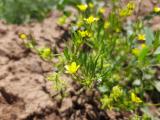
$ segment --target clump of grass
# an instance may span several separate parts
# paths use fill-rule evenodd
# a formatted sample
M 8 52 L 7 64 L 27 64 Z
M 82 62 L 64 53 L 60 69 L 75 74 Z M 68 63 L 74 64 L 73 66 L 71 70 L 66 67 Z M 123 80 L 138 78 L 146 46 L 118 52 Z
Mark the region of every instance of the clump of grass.
M 29 22 L 34 19 L 35 20 L 41 21 L 42 20 L 46 17 L 53 7 L 55 0 L 1 0 L 0 3 L 0 18 L 5 20 L 9 23 L 20 24 L 24 23 Z

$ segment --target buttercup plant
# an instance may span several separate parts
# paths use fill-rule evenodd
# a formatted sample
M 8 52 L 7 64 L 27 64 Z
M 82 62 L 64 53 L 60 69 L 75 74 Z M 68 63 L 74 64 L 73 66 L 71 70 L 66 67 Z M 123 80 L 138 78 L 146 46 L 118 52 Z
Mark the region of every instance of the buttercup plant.
M 71 47 L 65 49 L 64 56 L 67 61 L 77 61 L 80 65 L 79 72 L 76 74 L 79 75 L 78 82 L 86 87 L 93 88 L 97 88 L 102 95 L 101 101 L 103 109 L 107 108 L 117 110 L 121 109 L 126 110 L 134 110 L 145 105 L 144 95 L 147 90 L 151 90 L 155 88 L 155 85 L 151 84 L 154 77 L 154 72 L 149 73 L 146 71 L 154 71 L 151 65 L 159 65 L 154 59 L 158 56 L 150 57 L 154 50 L 160 45 L 160 41 L 158 37 L 160 36 L 159 31 L 155 34 L 159 35 L 154 37 L 154 33 L 148 28 L 144 27 L 143 21 L 139 20 L 131 25 L 129 29 L 125 29 L 126 23 L 124 25 L 125 17 L 133 15 L 136 7 L 134 1 L 129 2 L 126 6 L 122 7 L 117 7 L 121 4 L 117 1 L 113 1 L 108 3 L 115 7 L 109 14 L 106 19 L 103 15 L 105 10 L 105 6 L 100 8 L 96 7 L 99 3 L 95 3 L 92 8 L 86 7 L 81 11 L 79 7 L 83 4 L 80 4 L 78 8 L 79 14 L 77 17 L 77 23 L 72 25 L 75 29 L 71 30 L 72 37 L 70 43 Z M 83 7 L 92 4 L 86 2 Z M 153 76 L 149 78 L 147 81 L 146 76 Z M 90 31 L 93 35 L 87 35 Z M 126 32 L 131 31 L 129 34 Z M 157 47 L 155 49 L 155 43 Z M 146 33 L 149 31 L 151 33 Z
M 144 26 L 145 15 L 143 19 L 138 18 L 130 24 L 126 22 L 128 16 L 134 15 L 134 11 L 136 7 L 134 1 L 130 1 L 126 6 L 121 6 L 121 3 L 117 0 L 107 1 L 106 5 L 98 7 L 100 2 L 90 2 L 79 3 L 75 8 L 78 12 L 70 28 L 71 38 L 64 49 L 63 53 L 59 54 L 60 59 L 58 64 L 57 71 L 58 76 L 62 74 L 66 74 L 75 80 L 79 84 L 83 85 L 84 88 L 92 90 L 92 89 L 96 89 L 102 97 L 97 99 L 101 102 L 101 108 L 103 109 L 118 110 L 116 111 L 123 110 L 130 111 L 136 114 L 136 110 L 141 109 L 148 104 L 145 98 L 148 91 L 153 91 L 160 92 L 159 89 L 158 84 L 154 84 L 158 81 L 155 75 L 155 71 L 154 67 L 159 66 L 160 58 L 160 31 L 153 32 L 146 23 Z M 111 10 L 106 18 L 104 15 L 106 13 L 104 12 L 106 7 L 110 7 Z M 48 49 L 41 55 L 46 57 L 50 55 L 51 51 Z M 159 11 L 154 9 L 150 14 L 153 12 L 157 12 Z M 57 80 L 58 77 L 56 77 L 56 82 L 60 82 L 60 80 Z M 140 117 L 135 117 L 136 119 Z

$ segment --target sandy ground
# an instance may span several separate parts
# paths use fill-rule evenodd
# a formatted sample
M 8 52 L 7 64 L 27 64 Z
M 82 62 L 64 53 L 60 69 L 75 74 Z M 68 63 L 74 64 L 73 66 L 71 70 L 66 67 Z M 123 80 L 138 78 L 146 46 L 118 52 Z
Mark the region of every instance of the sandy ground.
M 43 46 L 50 44 L 51 45 L 55 45 L 55 38 L 58 38 L 63 33 L 57 29 L 56 22 L 57 16 L 55 12 L 52 17 L 46 19 L 42 24 L 38 23 L 33 23 L 29 25 L 18 26 L 14 25 L 5 25 L 2 21 L 0 24 L 0 120 L 11 120 L 30 119 L 36 114 L 40 114 L 42 115 L 49 112 L 55 108 L 55 104 L 46 90 L 50 90 L 52 89 L 47 89 L 46 85 L 50 86 L 50 83 L 45 80 L 43 74 L 47 72 L 52 71 L 52 65 L 41 60 L 38 56 L 33 53 L 29 51 L 22 45 L 22 41 L 18 37 L 18 33 L 32 33 L 38 41 L 39 44 Z M 53 115 L 52 119 L 56 119 L 56 115 Z

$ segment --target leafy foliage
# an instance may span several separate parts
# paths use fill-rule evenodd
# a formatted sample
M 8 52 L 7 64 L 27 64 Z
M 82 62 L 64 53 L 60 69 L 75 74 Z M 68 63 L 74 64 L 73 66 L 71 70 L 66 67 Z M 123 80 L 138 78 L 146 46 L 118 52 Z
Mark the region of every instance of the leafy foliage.
M 138 108 L 138 107 L 142 107 L 146 104 L 144 100 L 146 91 L 157 89 L 158 83 L 155 87 L 156 82 L 155 71 L 152 66 L 159 66 L 159 51 L 160 41 L 159 37 L 160 31 L 153 32 L 149 26 L 144 25 L 144 21 L 145 17 L 141 19 L 137 19 L 136 21 L 131 21 L 125 22 L 128 16 L 132 15 L 136 6 L 133 1 L 129 2 L 126 6 L 122 7 L 120 2 L 115 0 L 116 1 L 109 1 L 105 4 L 101 5 L 98 1 L 87 1 L 80 3 L 75 7 L 79 12 L 75 20 L 72 25 L 71 31 L 72 37 L 68 47 L 64 51 L 64 60 L 66 64 L 75 61 L 80 67 L 78 71 L 73 75 L 71 77 L 78 81 L 78 82 L 86 87 L 98 89 L 102 96 L 100 100 L 102 104 L 102 108 L 106 108 L 120 110 L 118 109 L 134 110 Z M 103 14 L 108 6 L 112 9 L 107 18 Z M 152 10 L 151 15 L 159 15 Z
M 54 4 L 55 1 L 53 0 L 1 0 L 0 3 L 0 17 L 1 19 L 5 19 L 8 23 L 12 23 L 19 24 L 23 23 L 28 22 L 32 19 L 35 19 L 39 21 L 43 20 L 44 16 L 45 18 L 49 12 L 52 8 Z

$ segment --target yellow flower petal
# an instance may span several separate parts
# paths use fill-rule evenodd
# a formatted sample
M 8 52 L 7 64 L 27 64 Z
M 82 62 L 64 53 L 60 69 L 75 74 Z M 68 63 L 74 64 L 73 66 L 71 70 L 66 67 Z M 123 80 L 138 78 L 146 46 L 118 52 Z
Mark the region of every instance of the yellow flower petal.
M 110 27 L 110 22 L 106 21 L 104 25 L 105 30 L 106 29 Z
M 99 19 L 92 16 L 91 16 L 87 18 L 84 18 L 84 20 L 85 20 L 87 24 L 92 24 L 94 22 L 98 21 Z
M 83 12 L 87 10 L 88 6 L 89 5 L 83 4 L 79 5 L 76 6 L 80 9 L 79 10 Z
M 136 94 L 132 92 L 131 94 L 131 98 L 132 102 L 139 103 L 143 102 L 142 101 L 140 98 L 135 95 Z
M 138 36 L 138 40 L 145 41 L 146 39 L 145 34 L 139 34 Z
M 105 10 L 105 8 L 100 8 L 99 11 L 101 14 L 104 14 Z
M 147 47 L 146 44 L 142 44 L 141 47 L 142 49 Z
M 27 35 L 23 33 L 22 32 L 19 36 L 19 38 L 23 40 L 26 39 L 27 39 Z
M 132 10 L 136 8 L 134 7 L 136 7 L 134 2 L 129 2 L 127 5 L 127 9 Z
M 160 11 L 160 7 L 155 6 L 153 10 L 155 13 L 159 13 Z
M 137 56 L 139 55 L 140 51 L 138 48 L 134 48 L 133 50 L 132 48 L 132 53 Z
M 72 74 L 76 73 L 78 69 L 80 66 L 81 65 L 77 65 L 76 62 L 72 62 L 70 65 L 66 65 L 65 67 L 66 71 L 66 73 Z
M 87 37 L 91 37 L 92 33 L 86 30 L 87 31 L 83 31 L 79 30 L 78 32 L 79 34 L 82 38 Z

